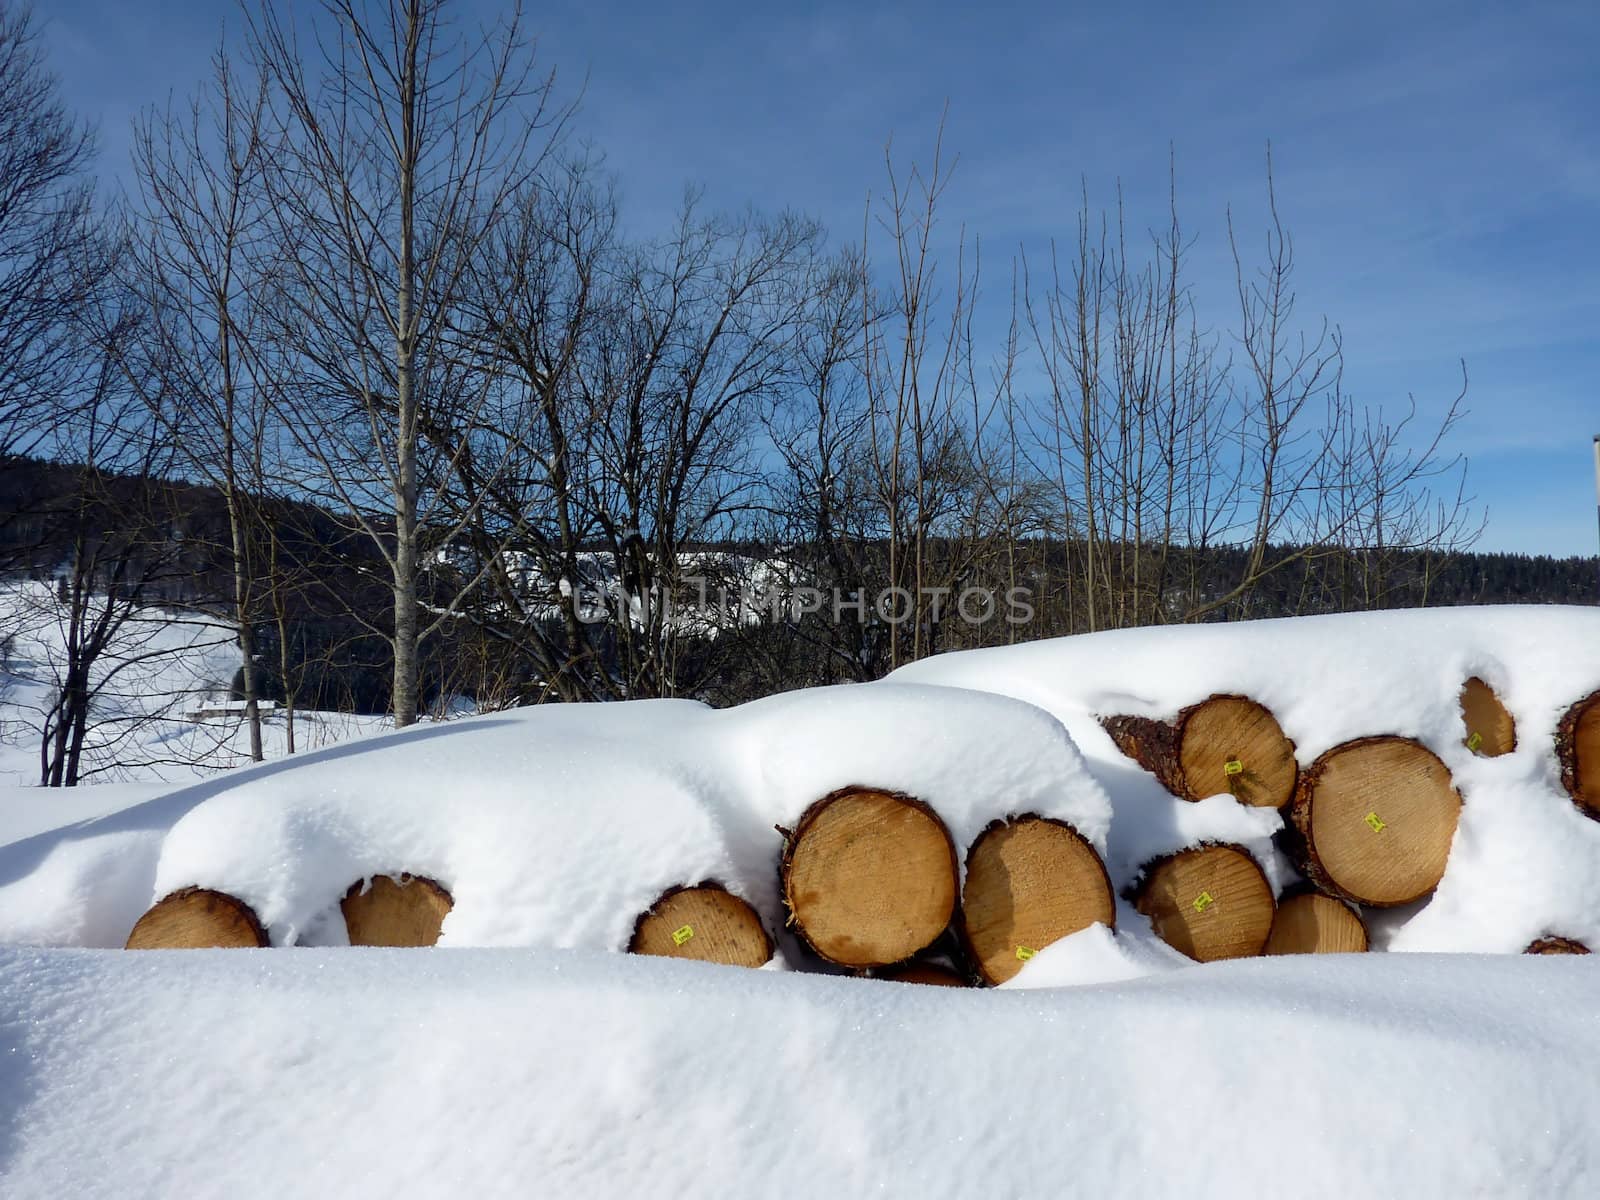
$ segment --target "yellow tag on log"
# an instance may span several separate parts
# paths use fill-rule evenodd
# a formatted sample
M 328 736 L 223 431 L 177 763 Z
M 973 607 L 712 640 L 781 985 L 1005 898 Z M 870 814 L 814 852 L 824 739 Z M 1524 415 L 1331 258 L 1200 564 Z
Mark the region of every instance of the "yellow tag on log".
M 1466 742 L 1467 748 L 1471 751 L 1476 752 L 1482 744 L 1483 740 L 1481 733 L 1473 732 Z
M 1210 906 L 1214 903 L 1214 899 L 1208 891 L 1203 891 L 1193 902 L 1193 908 L 1198 913 L 1203 913 Z
M 671 936 L 675 945 L 680 946 L 684 944 L 695 935 L 692 926 L 686 924 L 673 932 Z
M 1230 759 L 1224 763 L 1224 771 L 1226 776 L 1233 776 L 1241 774 L 1244 768 L 1242 762 L 1237 759 Z
M 1380 819 L 1374 811 L 1370 811 L 1366 816 L 1364 820 L 1375 833 L 1382 832 L 1386 827 L 1386 823 Z
M 1015 954 L 1017 959 L 1021 961 L 1027 961 L 1036 955 L 1037 951 L 1031 948 L 1019 945 L 1016 948 Z

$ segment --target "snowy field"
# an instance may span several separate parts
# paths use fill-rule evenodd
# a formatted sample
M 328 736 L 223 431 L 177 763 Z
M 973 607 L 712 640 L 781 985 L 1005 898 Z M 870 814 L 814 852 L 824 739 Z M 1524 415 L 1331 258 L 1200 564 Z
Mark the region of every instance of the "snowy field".
M 202 614 L 153 608 L 139 611 L 119 628 L 90 676 L 95 692 L 84 753 L 84 782 L 185 781 L 249 763 L 249 734 L 239 714 L 229 715 L 231 682 L 239 667 L 239 651 L 232 630 Z M 0 789 L 39 783 L 41 729 L 67 671 L 67 610 L 47 583 L 0 582 Z M 297 749 L 313 749 L 372 732 L 385 724 L 385 718 L 342 713 L 306 711 L 294 714 Z M 268 759 L 284 755 L 288 735 L 284 713 L 267 711 L 263 725 L 263 750 Z
M 0 1196 L 559 1195 L 1591 1196 L 1600 1193 L 1600 962 L 1516 953 L 1545 933 L 1600 944 L 1600 828 L 1563 791 L 1551 741 L 1562 712 L 1600 686 L 1600 609 L 1499 608 L 1422 611 L 1103 634 L 931 659 L 878 684 L 795 693 L 720 712 L 681 701 L 518 710 L 368 737 L 186 784 L 128 783 L 57 797 L 18 787 L 0 794 L 0 1089 Z M 1215 692 L 1243 692 L 1273 709 L 1304 767 L 1336 742 L 1380 732 L 1416 738 L 1448 765 L 1463 805 L 1443 882 L 1428 901 L 1368 915 L 1376 954 L 1192 964 L 1156 938 L 1147 919 L 1119 899 L 1115 932 L 1097 925 L 1043 948 L 1002 988 L 960 991 L 814 973 L 788 932 L 775 878 L 779 835 L 813 799 L 847 783 L 899 790 L 930 803 L 963 851 L 991 819 L 1029 811 L 1069 821 L 1102 853 L 1119 893 L 1152 856 L 1211 839 L 1246 845 L 1279 889 L 1297 880 L 1273 839 L 1284 818 L 1224 795 L 1184 803 L 1117 751 L 1097 720 L 1112 714 L 1164 717 Z M 635 917 L 668 887 L 717 878 L 754 905 L 779 948 L 760 972 L 624 955 Z M 337 902 L 352 881 L 400 869 L 437 878 L 455 898 L 436 951 L 348 948 Z M 159 897 L 193 884 L 229 892 L 256 910 L 273 950 L 109 953 Z M 1464 747 L 1457 696 L 1469 675 L 1489 681 L 1518 721 L 1514 752 L 1482 759 Z

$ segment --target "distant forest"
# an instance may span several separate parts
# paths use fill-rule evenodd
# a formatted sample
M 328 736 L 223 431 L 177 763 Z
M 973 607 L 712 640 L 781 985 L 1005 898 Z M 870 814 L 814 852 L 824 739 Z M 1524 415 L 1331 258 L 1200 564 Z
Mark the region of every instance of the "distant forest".
M 227 504 L 213 487 L 120 476 L 100 477 L 90 486 L 84 469 L 31 458 L 0 458 L 0 509 L 15 515 L 0 526 L 0 560 L 9 575 L 64 586 L 76 539 L 84 535 L 78 499 L 91 492 L 104 496 L 88 540 L 104 546 L 120 545 L 118 522 L 127 511 L 160 514 L 126 550 L 135 563 L 112 554 L 90 587 L 110 591 L 138 579 L 137 604 L 198 610 L 228 621 L 232 575 Z M 700 588 L 684 589 L 674 633 L 680 668 L 695 684 L 679 692 L 719 704 L 737 703 L 789 687 L 874 678 L 888 670 L 886 617 L 846 602 L 836 623 L 831 595 L 812 612 L 796 593 L 820 581 L 823 572 L 797 572 L 792 564 L 817 561 L 817 547 L 707 542 L 683 548 L 701 579 L 747 601 L 742 611 L 700 605 Z M 286 581 L 252 628 L 262 698 L 309 708 L 383 714 L 390 707 L 388 642 L 371 628 L 389 603 L 381 559 L 317 505 L 280 503 L 269 507 L 277 574 Z M 1444 551 L 1383 562 L 1381 555 L 1274 546 L 1274 553 L 1291 560 L 1241 605 L 1222 607 L 1196 619 L 1210 621 L 1405 607 L 1480 604 L 1591 604 L 1600 602 L 1600 559 Z M 477 621 L 469 608 L 456 629 L 429 645 L 421 665 L 425 710 L 460 695 L 486 707 L 560 699 L 531 643 L 505 636 L 504 619 Z M 1034 569 L 1021 575 L 1033 613 L 1029 621 L 1009 625 L 1002 614 L 968 625 L 950 603 L 940 622 L 923 621 L 922 637 L 930 652 L 1084 632 L 1082 609 L 1058 592 L 1071 587 L 1070 563 L 1083 546 L 1038 539 L 1019 548 Z M 1247 565 L 1243 547 L 1186 550 L 1174 574 L 1187 594 L 1225 595 Z M 588 605 L 615 602 L 624 578 L 604 545 L 586 548 Z M 531 634 L 554 636 L 564 620 L 553 608 L 529 618 Z M 869 542 L 852 548 L 862 561 L 885 558 L 886 546 Z M 836 650 L 846 642 L 866 651 L 848 662 Z M 529 581 L 525 600 L 551 592 L 542 582 Z M 442 563 L 447 576 L 434 590 L 443 596 L 456 580 Z M 242 678 L 234 676 L 234 697 L 243 699 Z

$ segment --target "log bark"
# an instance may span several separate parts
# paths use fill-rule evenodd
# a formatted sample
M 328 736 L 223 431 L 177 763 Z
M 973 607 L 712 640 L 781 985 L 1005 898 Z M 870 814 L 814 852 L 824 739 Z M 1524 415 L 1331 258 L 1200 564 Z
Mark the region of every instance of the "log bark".
M 1512 752 L 1516 746 L 1515 720 L 1490 685 L 1478 676 L 1465 680 L 1460 697 L 1460 707 L 1464 730 L 1463 743 L 1474 753 L 1484 757 L 1496 757 Z
M 403 873 L 396 877 L 380 875 L 353 883 L 340 902 L 351 946 L 426 947 L 436 944 L 445 918 L 453 906 L 453 899 L 448 891 L 434 880 Z
M 627 948 L 629 953 L 676 958 L 754 968 L 771 960 L 775 945 L 754 908 L 716 881 L 708 880 L 695 885 L 682 885 L 668 889 L 650 907 L 638 916 Z
M 1067 822 L 1026 814 L 992 822 L 973 842 L 967 856 L 959 931 L 965 953 L 984 983 L 999 984 L 1015 976 L 1040 948 L 1096 923 L 1115 927 L 1115 895 L 1105 865 L 1091 844 Z
M 266 931 L 251 907 L 243 901 L 220 891 L 191 887 L 171 893 L 146 912 L 134 926 L 124 947 L 129 949 L 261 948 L 270 945 Z
M 1128 716 L 1105 717 L 1101 723 L 1121 751 L 1152 773 L 1174 795 L 1193 802 L 1224 792 L 1251 806 L 1282 807 L 1292 796 L 1298 776 L 1294 743 L 1286 737 L 1271 711 L 1245 696 L 1218 694 L 1182 710 L 1171 722 Z
M 1586 955 L 1591 953 L 1590 949 L 1582 942 L 1572 939 L 1551 935 L 1536 939 L 1524 950 L 1524 954 L 1545 955 Z
M 1595 692 L 1579 701 L 1566 711 L 1558 724 L 1555 743 L 1562 784 L 1581 811 L 1592 818 L 1600 820 L 1600 692 Z
M 1158 936 L 1179 951 L 1200 962 L 1260 955 L 1274 926 L 1275 904 L 1272 889 L 1261 867 L 1243 846 L 1209 843 L 1160 857 L 1145 865 L 1133 889 L 1133 907 L 1149 919 Z
M 1412 739 L 1384 735 L 1353 740 L 1330 749 L 1302 774 L 1289 812 L 1291 835 L 1284 841 L 1299 870 L 1320 890 L 1358 905 L 1389 907 L 1411 903 L 1430 894 L 1443 876 L 1462 804 L 1448 769 L 1433 753 Z
M 956 909 L 960 874 L 954 844 L 945 826 L 929 806 L 907 795 L 862 787 L 846 787 L 813 803 L 786 837 L 780 864 L 780 884 L 792 927 L 805 944 L 826 961 L 850 968 L 884 967 L 906 961 L 932 944 L 949 926 Z
M 1269 955 L 1365 952 L 1370 948 L 1368 931 L 1358 912 L 1344 902 L 1333 897 L 1309 891 L 1280 898 L 1272 930 L 1262 954 Z

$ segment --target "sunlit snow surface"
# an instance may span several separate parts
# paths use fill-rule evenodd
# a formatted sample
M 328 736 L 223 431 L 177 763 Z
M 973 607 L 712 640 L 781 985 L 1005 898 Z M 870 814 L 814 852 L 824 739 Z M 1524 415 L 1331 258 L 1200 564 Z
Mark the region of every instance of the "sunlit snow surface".
M 1088 988 L 968 991 L 821 976 L 785 975 L 584 951 L 0 951 L 0 1190 L 7 1197 L 745 1197 L 971 1196 L 1200 1197 L 1588 1197 L 1600 1194 L 1598 973 L 1585 961 L 1477 956 L 1387 955 L 1236 961 Z

